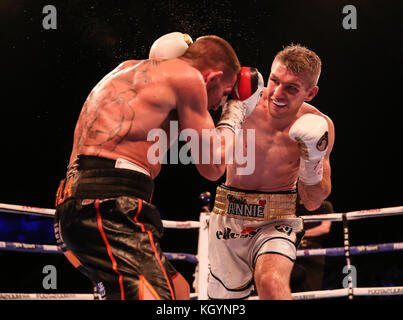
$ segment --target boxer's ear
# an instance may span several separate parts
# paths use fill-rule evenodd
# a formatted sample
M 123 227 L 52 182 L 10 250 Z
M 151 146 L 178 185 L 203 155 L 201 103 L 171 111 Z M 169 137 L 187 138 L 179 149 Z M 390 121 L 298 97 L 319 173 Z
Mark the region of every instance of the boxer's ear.
M 204 80 L 207 86 L 209 83 L 213 83 L 219 79 L 223 76 L 223 71 L 219 71 L 215 70 L 214 71 L 210 71 L 205 74 L 204 76 Z
M 319 88 L 318 86 L 314 86 L 309 90 L 308 91 L 307 97 L 303 100 L 306 101 L 310 101 L 315 97 L 318 92 Z

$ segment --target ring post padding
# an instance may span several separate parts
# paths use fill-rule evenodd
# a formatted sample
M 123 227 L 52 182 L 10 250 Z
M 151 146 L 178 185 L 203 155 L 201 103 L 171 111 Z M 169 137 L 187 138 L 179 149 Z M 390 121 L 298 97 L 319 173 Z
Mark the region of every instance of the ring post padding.
M 208 300 L 207 290 L 207 286 L 209 273 L 208 245 L 208 235 L 210 212 L 201 212 L 199 218 L 200 224 L 198 242 L 197 256 L 199 263 L 198 262 L 197 278 L 197 282 L 198 300 Z
M 347 218 L 346 214 L 343 214 L 343 224 L 344 244 L 344 253 L 346 260 L 347 273 L 348 287 L 348 296 L 349 300 L 352 300 L 354 295 L 353 288 L 352 269 L 350 255 L 350 250 L 349 231 L 349 227 Z

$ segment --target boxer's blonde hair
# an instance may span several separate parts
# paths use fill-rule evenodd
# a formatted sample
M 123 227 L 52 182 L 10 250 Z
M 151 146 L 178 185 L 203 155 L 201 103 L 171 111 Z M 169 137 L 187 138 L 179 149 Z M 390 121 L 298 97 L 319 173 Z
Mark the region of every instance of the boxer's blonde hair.
M 212 35 L 208 35 L 199 38 L 191 44 L 185 53 L 182 57 L 192 60 L 195 65 L 200 69 L 207 69 L 207 68 L 224 70 L 223 71 L 225 75 L 229 75 L 229 73 L 239 74 L 241 69 L 240 63 L 234 50 L 230 44 L 225 40 L 217 36 Z
M 308 78 L 307 88 L 310 88 L 317 85 L 321 71 L 321 60 L 317 54 L 309 49 L 299 44 L 292 44 L 287 46 L 276 55 L 273 62 L 279 61 L 285 65 L 287 69 L 296 74 L 305 74 Z

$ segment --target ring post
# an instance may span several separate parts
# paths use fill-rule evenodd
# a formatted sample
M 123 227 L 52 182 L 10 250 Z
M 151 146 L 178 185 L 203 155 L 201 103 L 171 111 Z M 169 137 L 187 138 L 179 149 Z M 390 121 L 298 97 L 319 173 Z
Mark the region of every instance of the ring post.
M 200 219 L 199 217 L 200 224 L 198 240 L 198 251 L 197 255 L 198 261 L 198 300 L 208 300 L 207 291 L 207 287 L 209 271 L 208 248 L 208 235 L 209 219 L 210 213 L 206 211 L 200 213 Z

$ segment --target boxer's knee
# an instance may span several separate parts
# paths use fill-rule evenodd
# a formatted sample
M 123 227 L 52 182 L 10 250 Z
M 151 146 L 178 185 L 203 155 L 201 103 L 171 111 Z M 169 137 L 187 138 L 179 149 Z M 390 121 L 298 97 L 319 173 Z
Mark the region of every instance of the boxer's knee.
M 271 300 L 287 299 L 291 298 L 290 295 L 289 282 L 282 276 L 278 274 L 265 274 L 260 277 L 256 282 L 257 291 L 260 299 Z
M 189 300 L 190 296 L 190 287 L 188 283 L 184 277 L 178 272 L 172 279 L 174 290 L 176 300 Z
M 260 299 L 274 300 L 287 299 L 292 299 L 290 287 L 290 278 L 293 262 L 287 258 L 277 254 L 264 254 L 259 257 L 256 263 L 254 278 L 257 291 Z

